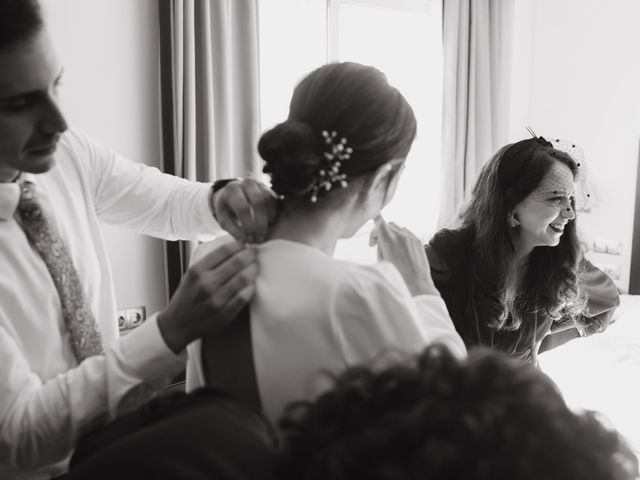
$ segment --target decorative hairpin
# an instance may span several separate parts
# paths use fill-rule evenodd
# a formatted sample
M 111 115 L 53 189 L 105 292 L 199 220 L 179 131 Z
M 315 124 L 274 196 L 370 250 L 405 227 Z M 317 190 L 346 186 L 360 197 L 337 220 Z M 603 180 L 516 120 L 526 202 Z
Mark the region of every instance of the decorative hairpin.
M 538 135 L 533 131 L 531 127 L 527 126 L 526 125 L 526 129 L 533 138 L 534 139 L 541 145 L 549 147 L 553 147 L 552 143 L 547 140 L 543 137 Z
M 323 189 L 327 191 L 331 190 L 336 182 L 343 188 L 348 186 L 346 174 L 340 173 L 340 169 L 342 162 L 349 159 L 353 149 L 346 146 L 347 142 L 346 138 L 342 137 L 339 141 L 336 141 L 337 135 L 336 131 L 329 132 L 323 129 L 322 134 L 324 139 L 326 151 L 323 154 L 324 164 L 318 169 L 318 178 L 315 180 L 311 190 L 312 194 L 310 200 L 313 203 L 317 202 L 318 193 Z

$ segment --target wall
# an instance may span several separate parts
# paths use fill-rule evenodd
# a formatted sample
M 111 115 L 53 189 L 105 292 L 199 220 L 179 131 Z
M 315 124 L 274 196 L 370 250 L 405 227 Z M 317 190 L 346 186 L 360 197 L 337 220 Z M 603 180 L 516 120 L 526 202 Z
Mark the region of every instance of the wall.
M 538 135 L 570 139 L 583 148 L 595 199 L 590 213 L 582 214 L 578 222 L 583 238 L 591 246 L 594 239 L 621 240 L 623 245 L 622 256 L 589 252 L 592 261 L 620 267 L 621 277 L 617 284 L 624 290 L 628 289 L 640 131 L 640 2 L 633 0 L 518 0 L 516 4 L 515 39 L 513 47 L 512 98 L 510 117 L 510 139 L 515 140 L 526 137 L 525 125 L 531 125 Z
M 158 29 L 158 5 L 156 0 L 42 0 L 47 20 L 59 54 L 65 67 L 61 97 L 62 105 L 70 123 L 116 151 L 133 160 L 160 168 L 159 96 L 158 58 L 159 52 Z M 105 227 L 103 230 L 111 260 L 119 309 L 144 304 L 150 314 L 166 305 L 164 257 L 162 242 L 115 227 Z

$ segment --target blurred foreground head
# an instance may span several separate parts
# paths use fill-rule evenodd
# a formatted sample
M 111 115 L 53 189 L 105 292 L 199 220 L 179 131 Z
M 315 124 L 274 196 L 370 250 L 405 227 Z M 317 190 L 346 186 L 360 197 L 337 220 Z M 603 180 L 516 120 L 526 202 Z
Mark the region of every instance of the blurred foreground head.
M 482 480 L 601 480 L 636 479 L 638 474 L 637 459 L 620 435 L 600 422 L 593 412 L 575 413 L 567 407 L 554 383 L 542 372 L 496 352 L 485 350 L 472 351 L 466 360 L 456 360 L 442 345 L 429 346 L 416 360 L 374 370 L 367 367 L 355 367 L 336 378 L 332 389 L 313 402 L 301 402 L 291 405 L 280 424 L 285 436 L 285 455 L 282 467 L 284 479 L 309 480 L 352 480 L 361 478 L 371 480 L 442 480 L 447 479 Z

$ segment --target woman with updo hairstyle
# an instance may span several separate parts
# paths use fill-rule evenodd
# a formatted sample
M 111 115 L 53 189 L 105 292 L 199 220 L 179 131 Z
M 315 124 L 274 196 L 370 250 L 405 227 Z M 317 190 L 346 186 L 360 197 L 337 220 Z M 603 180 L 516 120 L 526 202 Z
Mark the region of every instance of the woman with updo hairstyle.
M 537 363 L 537 352 L 555 347 L 573 338 L 603 331 L 607 326 L 619 301 L 618 289 L 608 276 L 585 259 L 576 232 L 575 193 L 581 186 L 576 183 L 581 167 L 568 151 L 561 150 L 556 140 L 552 143 L 538 136 L 505 146 L 483 167 L 469 199 L 461 214 L 461 227 L 439 231 L 425 247 L 435 284 L 445 301 L 458 331 L 469 348 L 478 345 L 494 348 L 526 362 Z
M 266 241 L 257 246 L 258 272 L 254 295 L 248 309 L 220 334 L 208 337 L 190 346 L 187 379 L 188 391 L 201 386 L 217 387 L 262 409 L 274 425 L 288 401 L 313 398 L 326 387 L 324 372 L 340 373 L 348 366 L 399 353 L 416 353 L 432 342 L 444 343 L 458 358 L 467 355 L 464 346 L 428 273 L 428 264 L 419 241 L 414 236 L 406 244 L 406 259 L 366 266 L 332 258 L 338 239 L 352 236 L 365 222 L 375 218 L 392 197 L 416 132 L 416 121 L 411 107 L 380 71 L 372 67 L 349 62 L 324 65 L 307 75 L 293 91 L 288 119 L 264 133 L 257 146 L 274 191 L 281 196 L 278 217 Z M 393 236 L 397 226 L 382 225 L 382 234 Z M 214 247 L 206 244 L 195 254 L 196 259 Z

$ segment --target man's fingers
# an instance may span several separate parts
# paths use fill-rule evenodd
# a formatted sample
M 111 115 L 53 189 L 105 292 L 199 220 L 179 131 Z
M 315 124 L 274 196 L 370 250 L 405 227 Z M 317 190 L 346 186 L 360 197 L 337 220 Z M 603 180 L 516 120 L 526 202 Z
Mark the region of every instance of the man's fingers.
M 240 242 L 244 242 L 245 235 L 240 222 L 227 209 L 227 215 L 222 215 L 218 214 L 218 220 L 220 227 Z M 221 210 L 225 210 L 223 207 Z
M 255 293 L 255 285 L 253 284 L 248 285 L 236 293 L 228 302 L 226 306 L 225 316 L 227 317 L 227 324 L 236 319 L 241 310 L 249 303 Z
M 276 202 L 273 198 L 266 187 L 255 180 L 247 179 L 243 185 L 243 190 L 245 195 L 246 201 L 250 206 L 254 231 L 252 232 L 254 240 L 258 242 L 262 241 L 267 237 L 270 218 L 269 208 L 276 209 L 271 204 Z
M 194 266 L 195 267 L 205 270 L 210 270 L 217 267 L 231 257 L 244 249 L 243 245 L 235 240 L 231 239 L 226 243 L 222 244 L 210 252 L 197 262 Z
M 247 241 L 252 242 L 256 230 L 255 225 L 255 214 L 254 209 L 245 191 L 246 185 L 251 180 L 244 180 L 234 185 L 234 190 L 229 192 L 226 199 L 225 208 L 230 212 L 229 216 L 233 218 L 235 225 L 241 232 L 240 237 Z
M 246 288 L 246 287 L 254 284 L 257 274 L 257 265 L 255 262 L 246 265 L 241 269 L 236 271 L 233 275 L 229 276 L 227 280 L 224 284 L 220 284 L 213 293 L 216 298 L 216 302 L 220 305 L 225 305 L 239 292 Z
M 252 231 L 251 212 L 244 193 L 243 188 L 244 181 L 237 180 L 230 183 L 217 193 L 214 199 L 214 204 L 217 217 L 221 227 L 237 239 L 245 240 L 247 230 Z
M 242 250 L 230 256 L 225 260 L 213 268 L 207 269 L 204 273 L 202 280 L 204 286 L 207 292 L 216 295 L 217 291 L 236 275 L 241 272 L 250 265 L 256 263 L 256 255 L 255 248 L 251 247 L 244 247 Z
M 238 182 L 232 182 L 226 186 L 221 191 L 216 193 L 216 198 L 214 198 L 215 209 L 218 222 L 221 228 L 235 238 L 242 242 L 244 239 L 244 234 L 241 223 L 236 216 L 230 205 L 238 202 L 237 198 L 244 198 L 236 184 Z M 224 190 L 224 196 L 221 195 Z

